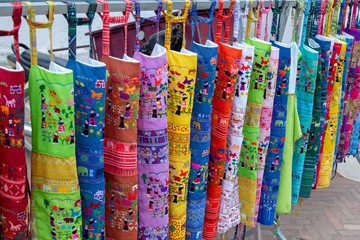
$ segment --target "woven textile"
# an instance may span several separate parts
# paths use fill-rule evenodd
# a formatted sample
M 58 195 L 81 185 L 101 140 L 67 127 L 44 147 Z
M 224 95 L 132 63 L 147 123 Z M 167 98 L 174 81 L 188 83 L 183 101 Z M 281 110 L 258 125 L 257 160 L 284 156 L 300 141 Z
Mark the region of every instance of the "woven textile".
M 321 111 L 322 99 L 321 97 L 322 81 L 324 81 L 328 74 L 329 62 L 330 54 L 331 42 L 326 40 L 318 40 L 310 39 L 309 44 L 313 49 L 319 51 L 319 59 L 318 63 L 316 84 L 314 100 L 313 115 L 311 123 L 307 150 L 304 162 L 304 167 L 301 185 L 300 193 L 300 197 L 306 198 L 310 197 L 314 176 L 316 172 L 316 168 L 319 156 L 320 127 Z
M 47 2 L 49 6 L 48 23 L 35 23 L 34 7 L 27 1 L 28 10 L 28 18 L 26 18 L 30 28 L 31 50 L 31 68 L 29 76 L 29 91 L 31 111 L 32 136 L 31 171 L 31 183 L 32 187 L 30 224 L 31 228 L 31 239 L 67 238 L 71 237 L 76 238 L 81 237 L 81 201 L 76 167 L 75 152 L 75 144 L 71 140 L 71 135 L 74 130 L 74 98 L 73 71 L 62 68 L 51 61 L 49 71 L 37 66 L 36 43 L 36 28 L 48 28 L 51 33 L 55 3 Z M 53 59 L 52 50 L 50 59 Z M 50 41 L 52 40 L 50 33 Z
M 256 226 L 259 207 L 260 198 L 263 179 L 264 170 L 265 166 L 265 161 L 268 149 L 270 137 L 271 126 L 271 122 L 273 110 L 273 106 L 275 94 L 275 86 L 277 78 L 278 71 L 279 55 L 279 49 L 275 47 L 272 47 L 271 50 L 269 66 L 269 70 L 267 74 L 267 82 L 266 89 L 264 95 L 264 99 L 262 107 L 260 122 L 259 142 L 258 153 L 257 180 L 256 200 L 255 204 L 254 219 L 254 226 Z
M 82 198 L 82 215 L 83 225 L 82 233 L 84 238 L 95 239 L 96 235 L 105 237 L 105 221 L 99 220 L 105 218 L 105 190 L 104 169 L 103 146 L 105 106 L 105 96 L 106 66 L 102 63 L 89 58 L 86 62 L 76 61 L 76 25 L 88 25 L 91 32 L 91 25 L 96 9 L 96 3 L 89 4 L 88 18 L 76 18 L 76 9 L 73 3 L 68 3 L 68 11 L 67 18 L 69 25 L 69 60 L 67 64 L 67 68 L 73 70 L 74 80 L 75 124 L 75 132 L 70 137 L 72 142 L 76 140 L 76 156 L 81 198 Z
M 337 162 L 341 162 L 344 160 L 349 144 L 350 137 L 354 119 L 356 115 L 356 111 L 358 102 L 360 79 L 356 77 L 358 62 L 360 51 L 360 31 L 356 30 L 345 28 L 345 33 L 346 33 L 354 37 L 354 45 L 352 55 L 352 59 L 350 65 L 347 88 L 348 96 L 344 114 L 343 126 L 345 125 L 344 132 L 340 132 L 340 139 L 337 152 L 337 157 L 336 155 Z
M 265 168 L 264 172 L 262 189 L 260 199 L 258 222 L 267 225 L 271 225 L 274 219 L 277 196 L 278 191 L 280 174 L 284 149 L 287 108 L 287 103 L 290 73 L 291 53 L 290 46 L 276 43 L 273 43 L 273 46 L 280 48 L 279 59 L 278 74 L 276 86 L 272 120 L 271 125 L 270 141 L 267 155 L 265 163 Z
M 249 88 L 255 48 L 251 45 L 234 43 L 234 46 L 240 48 L 242 51 L 242 55 L 240 63 L 239 73 L 235 85 L 229 123 L 229 127 L 227 137 L 227 142 L 225 162 L 225 167 L 223 177 L 223 186 L 221 194 L 218 225 L 216 230 L 220 233 L 227 232 L 230 228 L 239 224 L 240 222 L 240 209 L 238 189 L 238 173 L 240 153 L 241 146 L 243 139 L 242 131 L 244 122 Z
M 297 109 L 299 116 L 302 134 L 302 136 L 295 144 L 293 156 L 292 175 L 292 198 L 291 202 L 294 206 L 297 202 L 299 197 L 300 188 L 303 172 L 308 167 L 305 162 L 305 158 L 308 146 L 311 122 L 313 117 L 314 99 L 315 93 L 318 64 L 319 52 L 303 44 L 300 49 L 302 55 L 299 63 L 298 64 L 299 72 L 295 91 L 297 98 Z
M 137 162 L 137 120 L 139 108 L 140 88 L 140 62 L 126 56 L 127 48 L 127 23 L 132 3 L 126 0 L 127 5 L 125 14 L 122 16 L 109 16 L 109 4 L 105 1 L 101 0 L 103 12 L 100 16 L 103 22 L 102 43 L 103 48 L 101 61 L 106 64 L 107 73 L 106 90 L 105 114 L 104 145 L 104 164 L 105 186 L 105 217 L 106 237 L 114 239 L 136 239 L 138 230 L 138 185 Z M 110 23 L 125 23 L 125 52 L 124 59 L 120 59 L 109 56 L 110 44 Z
M 17 61 L 15 70 L 0 67 L 0 94 L 1 98 L 0 127 L 0 214 L 2 217 L 0 221 L 1 228 L 0 239 L 25 239 L 29 237 L 28 214 L 29 214 L 28 201 L 28 194 L 27 171 L 23 138 L 24 124 L 24 89 L 25 81 L 24 70 Z M 14 43 L 17 60 L 19 61 L 18 33 L 21 23 L 22 4 L 19 2 L 13 2 L 14 9 L 13 12 L 13 29 L 9 31 L 0 30 L 0 36 L 14 36 Z
M 349 155 L 353 155 L 354 156 L 357 154 L 359 139 L 360 120 L 360 112 L 359 112 L 354 123 L 352 131 L 352 134 L 350 146 L 348 153 Z
M 155 45 L 151 57 L 136 51 L 133 57 L 139 61 L 141 65 L 140 90 L 140 101 L 138 123 L 138 171 L 139 193 L 139 226 L 138 239 L 150 238 L 159 235 L 161 239 L 168 239 L 168 215 L 169 211 L 168 206 L 169 180 L 168 172 L 169 168 L 167 129 L 167 116 L 166 112 L 167 104 L 167 94 L 168 86 L 167 82 L 168 76 L 166 49 L 159 45 Z
M 207 40 L 204 46 L 193 41 L 189 49 L 198 54 L 197 63 L 197 71 L 195 88 L 193 109 L 191 121 L 190 149 L 191 151 L 191 164 L 189 177 L 187 210 L 186 229 L 186 239 L 202 239 L 202 233 L 204 221 L 208 173 L 208 168 L 210 144 L 211 126 L 212 100 L 215 84 L 216 63 L 218 56 L 218 48 L 216 44 L 209 40 Z M 215 7 L 216 1 L 213 0 L 209 15 L 209 19 L 197 16 L 196 2 L 193 2 L 192 12 L 191 13 L 193 37 L 195 28 L 197 22 L 209 24 L 209 35 L 211 32 L 211 24 L 213 20 L 213 14 Z
M 328 187 L 330 183 L 330 180 L 332 172 L 332 165 L 334 161 L 334 156 L 336 137 L 336 133 L 338 125 L 338 120 L 339 104 L 341 100 L 341 87 L 343 75 L 344 68 L 344 64 L 346 52 L 346 43 L 336 39 L 332 38 L 335 42 L 333 53 L 333 58 L 338 59 L 337 61 L 331 61 L 332 67 L 336 69 L 330 74 L 329 81 L 333 81 L 333 87 L 330 101 L 329 105 L 328 122 L 326 130 L 325 128 L 324 146 L 324 150 L 322 154 L 319 176 L 318 187 Z
M 296 95 L 295 95 L 297 79 L 298 57 L 298 48 L 296 43 L 292 42 L 290 45 L 291 49 L 291 55 L 290 72 L 288 94 L 286 125 L 285 136 L 284 148 L 283 153 L 283 158 L 280 175 L 279 188 L 276 205 L 276 213 L 283 214 L 290 213 L 291 209 L 291 198 L 292 176 L 292 161 L 295 143 L 302 135 L 298 113 L 297 108 Z
M 253 68 L 251 74 L 250 83 L 243 130 L 244 139 L 242 143 L 240 157 L 240 164 L 238 174 L 238 179 L 239 195 L 241 218 L 241 223 L 252 227 L 255 207 L 257 184 L 258 142 L 260 127 L 260 123 L 262 103 L 264 98 L 264 94 L 266 87 L 267 72 L 269 67 L 271 48 L 271 44 L 254 38 L 246 38 L 245 42 L 255 47 L 253 64 Z

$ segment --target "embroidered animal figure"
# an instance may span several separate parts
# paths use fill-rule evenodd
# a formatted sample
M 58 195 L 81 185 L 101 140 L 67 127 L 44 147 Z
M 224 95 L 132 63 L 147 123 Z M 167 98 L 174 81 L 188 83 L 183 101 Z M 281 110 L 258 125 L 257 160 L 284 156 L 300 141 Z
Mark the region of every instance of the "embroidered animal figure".
M 192 79 L 188 80 L 187 76 L 185 76 L 185 79 L 183 83 L 186 84 L 192 84 L 190 83 L 195 81 Z
M 128 197 L 128 199 L 131 200 L 136 200 L 136 195 L 137 197 L 136 191 L 132 196 L 129 192 Z
M 55 113 L 61 114 L 60 113 L 60 109 L 56 107 L 54 107 L 54 109 Z
M 72 100 L 67 101 L 67 106 L 72 106 L 70 105 L 74 104 L 74 98 L 70 99 Z M 101 94 L 102 96 L 102 93 Z M 100 97 L 101 97 L 101 96 L 100 95 Z
M 126 83 L 127 86 L 126 93 L 132 93 L 135 91 L 135 87 L 134 85 L 131 89 Z
M 13 225 L 13 224 L 10 220 L 9 222 L 11 225 L 11 226 L 10 230 L 13 231 L 20 231 L 21 224 L 15 225 Z
M 181 170 L 180 177 L 186 177 L 186 176 L 188 173 L 188 171 L 184 172 L 182 171 L 184 170 Z
M 180 89 L 184 90 L 185 89 L 185 85 L 179 82 L 178 81 L 177 85 Z
M 15 94 L 15 92 L 19 94 L 21 94 L 22 91 L 21 86 L 22 85 L 13 85 L 15 86 L 10 86 L 10 92 L 11 94 Z
M 67 223 L 73 223 L 74 222 L 74 218 L 63 218 L 63 221 Z
M 290 70 L 290 66 L 285 66 L 285 71 L 286 71 Z
M 265 65 L 269 63 L 269 60 L 265 61 L 263 57 L 261 57 L 262 61 L 261 62 L 262 65 Z
M 90 200 L 90 208 L 95 208 L 96 209 L 100 206 L 100 202 L 99 202 L 95 204 Z
M 181 180 L 182 179 L 178 176 L 175 176 L 173 177 L 175 182 L 180 182 Z
M 309 71 L 310 73 L 314 73 L 315 69 L 311 69 L 309 66 Z
M 79 210 L 76 212 L 75 213 L 73 209 L 70 209 L 71 213 L 71 217 L 73 218 L 79 216 L 80 215 L 80 211 L 82 210 Z M 92 214 L 90 213 L 92 212 L 88 213 L 88 214 Z M 91 208 L 90 210 L 92 211 Z M 85 210 L 84 211 L 85 213 Z
M 6 103 L 5 105 L 9 107 L 10 106 L 11 107 L 15 107 L 15 99 L 10 100 L 9 101 L 5 95 L 3 95 L 5 99 Z
M 155 80 L 155 86 L 157 86 L 161 84 L 162 78 L 160 77 L 158 78 L 153 79 Z
M 97 93 L 93 90 L 91 90 L 92 93 L 91 98 L 95 98 L 93 99 L 97 98 L 99 101 L 100 99 L 101 98 L 103 93 Z
M 1 112 L 5 114 L 5 115 L 9 115 L 9 107 L 5 106 L 6 105 L 1 105 L 0 109 L 1 107 Z
M 278 71 L 281 76 L 285 76 L 286 75 L 286 71 L 279 69 Z
M 200 71 L 200 76 L 204 78 L 208 78 L 208 73 L 204 72 L 205 71 Z
M 192 167 L 196 170 L 199 170 L 201 167 L 201 165 L 199 164 L 192 163 Z
M 245 66 L 242 62 L 242 65 L 241 70 L 245 71 L 250 69 L 250 66 Z

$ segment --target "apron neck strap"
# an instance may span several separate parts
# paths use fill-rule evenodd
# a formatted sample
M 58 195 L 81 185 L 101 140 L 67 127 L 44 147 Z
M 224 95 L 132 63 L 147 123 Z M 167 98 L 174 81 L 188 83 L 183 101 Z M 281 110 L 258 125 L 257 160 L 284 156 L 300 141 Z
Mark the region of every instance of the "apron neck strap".
M 125 3 L 126 1 L 126 10 L 124 14 L 123 12 L 123 16 L 110 16 L 109 7 L 109 3 L 105 0 L 97 0 L 98 2 L 102 4 L 103 14 L 99 13 L 100 16 L 103 22 L 102 43 L 102 54 L 106 56 L 109 56 L 110 52 L 110 24 L 120 23 L 124 23 L 125 42 L 124 53 L 127 54 L 127 24 L 131 9 L 132 3 L 130 0 L 124 0 Z
M 31 2 L 22 2 L 27 5 L 28 9 L 28 16 L 24 16 L 24 17 L 28 24 L 30 29 L 30 39 L 31 45 L 30 43 L 31 55 L 31 65 L 37 65 L 37 61 L 36 42 L 36 29 L 39 28 L 49 28 L 50 48 L 51 61 L 55 61 L 54 60 L 52 45 L 52 26 L 54 19 L 54 15 L 55 5 L 52 1 L 48 1 L 46 2 L 49 6 L 49 10 L 47 15 L 48 22 L 35 22 L 35 14 L 33 6 Z
M 194 35 L 196 24 L 196 23 L 200 22 L 201 23 L 205 23 L 209 25 L 208 35 L 208 39 L 211 39 L 211 25 L 214 19 L 214 17 L 213 16 L 216 4 L 216 0 L 212 0 L 211 8 L 207 11 L 209 16 L 209 18 L 201 17 L 197 15 L 197 4 L 196 0 L 193 0 L 192 3 L 192 11 L 190 12 L 192 29 L 192 42 L 193 40 Z M 201 40 L 200 38 L 199 40 Z
M 251 25 L 254 21 L 255 25 L 255 34 L 257 31 L 257 27 L 256 23 L 258 22 L 259 18 L 259 14 L 260 4 L 258 4 L 256 8 L 252 6 L 253 4 L 252 0 L 250 3 L 250 5 L 249 12 L 247 16 L 247 23 L 246 34 L 246 38 L 249 38 L 250 36 L 251 29 Z
M 304 15 L 303 26 L 301 38 L 300 44 L 303 45 L 305 42 L 308 25 L 308 19 L 312 17 L 309 17 L 310 13 L 310 10 L 311 4 L 310 0 L 305 0 L 304 3 Z
M 293 8 L 292 9 L 292 13 L 291 17 L 292 19 L 293 33 L 292 38 L 292 42 L 296 42 L 298 30 L 299 30 L 300 21 L 301 21 L 303 14 L 304 2 L 301 0 L 297 0 L 297 3 L 295 7 Z M 295 11 L 299 11 L 297 12 L 299 13 L 297 18 L 295 21 Z
M 286 0 L 282 0 L 281 5 L 279 4 L 279 0 L 275 0 L 275 3 L 273 9 L 272 7 L 273 17 L 272 21 L 271 32 L 270 41 L 273 42 L 279 40 L 279 37 L 280 17 L 285 5 Z
M 158 3 L 158 9 L 155 11 L 156 15 L 156 16 L 149 18 L 142 18 L 141 15 L 140 6 L 140 2 L 137 0 L 130 0 L 135 3 L 135 15 L 132 11 L 132 13 L 135 19 L 136 27 L 136 36 L 135 47 L 135 51 L 139 52 L 140 50 L 140 44 L 139 35 L 141 24 L 141 23 L 146 22 L 156 22 L 157 32 L 157 44 L 159 41 L 159 29 L 160 31 L 159 24 L 161 15 L 162 7 L 163 9 L 163 4 L 161 0 L 156 0 Z
M 326 12 L 326 7 L 329 0 L 321 0 L 320 12 L 319 21 L 318 29 L 317 34 L 320 34 L 320 36 L 323 32 L 324 19 Z
M 342 16 L 343 17 L 339 16 L 339 20 L 337 30 L 337 34 L 341 34 L 344 30 L 344 28 L 346 20 L 347 11 L 348 5 L 350 0 L 343 0 L 342 5 L 341 3 L 340 14 L 341 12 Z
M 218 43 L 220 42 L 222 33 L 222 22 L 225 21 L 226 21 L 226 26 L 224 36 L 224 43 L 228 43 L 229 38 L 230 26 L 230 21 L 229 21 L 232 16 L 232 11 L 234 7 L 235 1 L 236 0 L 231 0 L 231 4 L 229 9 L 228 10 L 228 14 L 226 15 L 224 14 L 223 5 L 223 0 L 219 0 L 219 8 L 217 12 L 217 24 L 216 37 L 215 42 Z
M 10 3 L 14 6 L 12 20 L 13 18 L 13 29 L 9 31 L 1 30 L 0 31 L 0 36 L 9 36 L 13 35 L 14 37 L 14 42 L 16 57 L 17 61 L 20 62 L 19 55 L 19 45 L 18 34 L 21 24 L 22 4 L 19 2 L 12 2 Z
M 359 2 L 359 0 L 355 0 L 353 4 L 352 10 L 352 14 L 348 14 L 350 15 L 349 16 L 351 15 L 351 23 L 350 27 L 353 28 L 357 27 L 356 26 L 356 15 Z
M 190 0 L 185 0 L 185 7 L 182 11 L 182 15 L 180 16 L 176 16 L 172 15 L 173 5 L 171 0 L 164 0 L 167 4 L 167 10 L 166 14 L 163 10 L 163 14 L 164 14 L 166 19 L 165 38 L 165 46 L 167 50 L 170 50 L 171 44 L 171 29 L 172 23 L 181 23 L 184 25 L 183 26 L 182 47 L 185 48 L 185 33 L 186 19 L 188 15 L 189 8 L 191 3 Z
M 323 32 L 324 37 L 325 36 L 329 36 L 330 35 L 331 27 L 332 18 L 333 14 L 334 6 L 334 0 L 330 0 L 327 2 L 326 9 L 326 18 L 324 19 L 325 21 Z
M 331 34 L 333 34 L 333 35 L 337 33 L 337 29 L 338 25 L 339 17 L 340 8 L 342 4 L 342 0 L 335 0 L 334 5 L 334 10 L 333 17 L 331 23 Z
M 247 16 L 249 11 L 249 4 L 250 4 L 249 0 L 245 0 L 245 5 L 244 10 L 242 10 L 240 4 L 240 0 L 236 0 L 233 14 L 234 16 L 234 27 L 233 34 L 234 42 L 237 41 L 241 43 L 244 42 L 245 37 L 246 33 L 247 20 Z
M 76 15 L 76 6 L 74 2 L 68 1 L 63 2 L 66 3 L 68 9 L 67 14 L 64 14 L 64 15 L 68 22 L 68 27 L 69 53 L 69 59 L 76 59 L 76 35 L 77 31 L 76 28 L 79 24 L 79 26 L 83 25 L 87 25 L 89 26 L 90 46 L 90 57 L 94 56 L 93 55 L 93 45 L 91 40 L 92 24 L 96 11 L 97 7 L 97 3 L 94 1 L 89 1 L 89 5 L 87 13 L 86 12 L 87 17 L 81 18 L 77 18 Z
M 259 18 L 257 26 L 257 30 L 256 37 L 259 38 L 261 37 L 261 35 L 262 21 L 263 15 L 266 15 L 266 19 L 265 32 L 264 40 L 267 41 L 268 37 L 268 15 L 272 8 L 273 0 L 271 0 L 269 5 L 268 8 L 265 8 L 263 0 L 260 0 L 259 5 L 260 3 Z

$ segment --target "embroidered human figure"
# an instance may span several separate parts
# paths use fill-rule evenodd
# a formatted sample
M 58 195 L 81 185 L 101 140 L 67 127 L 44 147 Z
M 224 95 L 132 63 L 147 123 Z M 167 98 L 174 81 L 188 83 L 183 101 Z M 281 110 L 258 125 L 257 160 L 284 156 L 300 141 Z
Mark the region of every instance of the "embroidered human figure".
M 46 117 L 44 112 L 42 112 L 42 118 L 41 127 L 42 129 L 46 129 L 47 127 L 46 121 Z
M 181 112 L 181 106 L 179 103 L 177 106 L 177 110 L 175 114 L 176 115 L 180 116 Z M 169 96 L 170 96 L 170 95 L 169 94 Z
M 153 207 L 154 202 L 152 197 L 149 201 L 149 207 L 148 205 L 150 211 L 151 209 L 152 211 Z
M 105 231 L 103 226 L 101 229 L 101 234 L 100 232 L 101 238 L 101 240 L 105 240 Z
M 55 228 L 55 222 L 54 224 L 55 220 L 53 216 L 53 213 L 51 213 L 50 216 L 50 226 L 54 228 Z
M 46 99 L 42 93 L 41 98 L 41 109 L 42 111 L 46 111 L 47 110 L 45 100 L 46 102 Z
M 184 187 L 181 183 L 178 188 L 178 194 L 181 195 L 182 195 L 182 190 Z
M 195 190 L 195 180 L 193 180 L 191 184 L 190 191 L 190 192 L 194 192 Z
M 176 192 L 175 191 L 174 196 L 173 203 L 177 204 L 178 200 L 178 193 Z
M 126 217 L 125 216 L 124 223 L 123 231 L 127 231 L 126 232 L 129 230 L 128 227 L 128 218 Z
M 58 144 L 58 138 L 59 140 L 58 131 L 54 131 L 56 132 L 53 134 L 53 144 Z
M 55 229 L 52 229 L 51 232 L 52 240 L 57 240 L 56 236 L 57 236 Z
M 118 129 L 119 128 L 120 129 L 124 129 L 125 127 L 124 120 L 124 116 L 122 113 L 120 117 L 119 116 L 120 122 Z
M 74 144 L 75 142 L 75 137 L 74 130 L 72 130 L 70 137 L 70 143 L 69 144 L 70 146 Z
M 8 129 L 9 127 L 9 136 L 14 136 L 13 129 L 15 125 L 16 127 L 16 124 L 13 124 L 13 121 L 11 117 L 9 119 Z
M 5 146 L 9 148 L 10 146 L 10 141 L 9 137 L 8 128 L 5 128 Z
M 115 210 L 114 206 L 111 206 L 111 210 L 109 218 L 109 220 L 113 220 L 113 216 L 115 212 Z
M 101 140 L 99 141 L 103 141 L 104 139 L 104 126 L 101 130 L 102 134 Z
M 112 110 L 111 109 L 111 104 L 112 106 L 111 101 L 112 100 L 109 100 L 108 105 L 108 111 Z
M 64 123 L 64 122 L 61 117 L 59 117 L 58 126 L 59 124 L 58 131 L 61 132 L 65 132 Z
M 76 226 L 73 226 L 72 231 L 72 239 L 74 240 L 78 240 L 79 238 L 78 234 L 77 233 L 78 230 L 74 227 Z
M 199 170 L 196 177 L 196 182 L 197 184 L 200 183 L 201 174 Z
M 150 197 L 151 197 L 151 191 L 153 190 L 150 185 L 149 183 L 147 186 L 147 196 Z
M 182 101 L 182 107 L 186 107 L 186 99 L 188 98 L 186 94 L 183 94 Z
M 222 99 L 224 99 L 225 101 L 226 97 L 226 88 L 224 88 L 222 94 Z
M 125 113 L 125 118 L 130 118 L 130 110 L 131 108 L 130 103 L 128 103 L 126 104 Z
M 85 226 L 83 230 L 83 238 L 84 240 L 88 240 L 89 238 L 89 234 L 88 225 L 85 224 Z
M 112 92 L 112 84 L 110 84 L 108 90 L 108 96 L 110 96 Z
M 89 123 L 87 119 L 85 119 L 85 122 L 83 126 L 84 128 L 82 135 L 85 135 L 83 136 L 88 137 L 89 133 Z
M 203 88 L 202 94 L 203 92 L 204 95 L 208 95 L 208 89 L 210 85 L 209 85 L 208 81 L 205 81 Z
M 201 103 L 202 101 L 202 97 L 203 93 L 201 89 L 199 92 L 199 95 L 197 101 Z
M 129 220 L 132 221 L 133 220 L 132 216 L 133 212 L 132 208 L 130 208 L 129 211 Z
M 94 230 L 94 226 L 93 226 L 97 221 L 94 220 L 93 217 L 90 217 L 89 222 L 89 230 Z
M 90 119 L 89 124 L 91 126 L 96 126 L 96 124 L 95 117 L 99 115 L 97 114 L 96 114 L 94 109 L 91 109 L 90 112 L 90 116 L 89 121 Z

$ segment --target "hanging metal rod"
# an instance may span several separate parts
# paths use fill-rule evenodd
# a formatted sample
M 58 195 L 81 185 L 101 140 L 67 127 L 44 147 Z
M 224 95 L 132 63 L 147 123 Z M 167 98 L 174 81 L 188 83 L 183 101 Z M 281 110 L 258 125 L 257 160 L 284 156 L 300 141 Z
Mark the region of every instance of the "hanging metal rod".
M 43 1 L 35 0 L 30 0 L 33 4 L 35 11 L 35 15 L 43 15 L 47 14 L 48 10 L 48 5 Z M 0 0 L 0 16 L 12 16 L 13 10 L 13 5 L 8 1 Z M 126 6 L 125 2 L 121 1 L 112 0 L 108 0 L 110 12 L 120 12 L 124 11 Z M 139 0 L 142 11 L 146 11 L 157 10 L 158 6 L 157 2 L 153 0 Z M 54 1 L 55 5 L 55 14 L 67 14 L 67 5 L 60 1 Z M 73 0 L 76 4 L 77 13 L 86 13 L 88 9 L 88 3 L 84 1 Z M 197 0 L 198 9 L 209 9 L 212 1 L 208 0 Z M 173 10 L 182 10 L 185 6 L 185 2 L 182 0 L 173 0 Z M 287 6 L 296 6 L 296 0 L 285 0 Z M 229 0 L 224 0 L 224 9 L 229 8 L 231 1 Z M 27 15 L 27 6 L 23 4 L 23 15 Z M 99 2 L 97 9 L 97 13 L 102 11 L 102 6 Z M 268 7 L 270 2 L 269 0 L 264 0 L 266 8 Z M 243 8 L 245 1 L 241 0 L 241 5 Z M 166 5 L 165 1 L 162 8 L 166 10 Z M 254 0 L 254 4 L 258 4 L 258 0 Z M 133 3 L 132 9 L 135 10 L 135 7 Z M 218 8 L 219 3 L 217 3 L 216 8 Z

